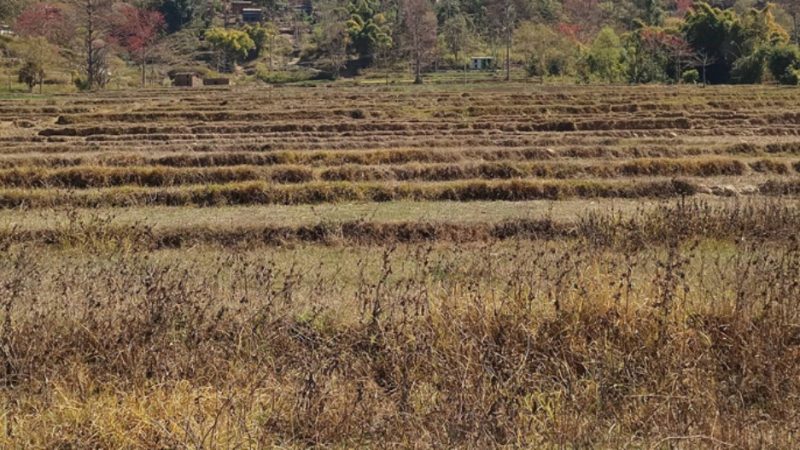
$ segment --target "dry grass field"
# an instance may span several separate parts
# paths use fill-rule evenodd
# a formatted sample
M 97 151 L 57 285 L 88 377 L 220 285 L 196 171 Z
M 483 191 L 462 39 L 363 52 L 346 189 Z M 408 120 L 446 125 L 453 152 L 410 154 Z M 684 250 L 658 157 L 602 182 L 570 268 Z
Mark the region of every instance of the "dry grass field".
M 257 88 L 137 91 L 0 100 L 0 448 L 119 448 L 431 448 L 794 448 L 800 441 L 800 90 L 771 87 L 564 87 L 486 84 L 472 86 Z

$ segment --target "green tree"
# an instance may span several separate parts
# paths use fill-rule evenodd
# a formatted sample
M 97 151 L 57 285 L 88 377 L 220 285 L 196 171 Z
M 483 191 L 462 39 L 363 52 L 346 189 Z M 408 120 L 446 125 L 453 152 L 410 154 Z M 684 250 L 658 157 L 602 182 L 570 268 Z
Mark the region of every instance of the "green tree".
M 697 66 L 697 53 L 683 37 L 678 29 L 647 26 L 640 22 L 640 28 L 626 35 L 624 39 L 625 47 L 625 64 L 628 80 L 634 83 L 659 82 L 667 82 L 672 81 L 678 83 L 682 81 L 682 74 L 686 68 Z
M 709 82 L 714 83 L 722 83 L 730 81 L 732 65 L 739 53 L 738 45 L 734 40 L 741 27 L 739 19 L 735 12 L 712 7 L 707 3 L 701 2 L 696 4 L 687 14 L 682 30 L 686 40 L 698 51 L 709 56 L 715 62 L 706 68 L 706 75 Z
M 348 6 L 349 18 L 345 24 L 350 37 L 350 49 L 360 57 L 370 60 L 374 59 L 376 52 L 392 44 L 391 31 L 385 16 L 380 10 L 381 3 L 377 0 L 352 0 Z
M 604 27 L 599 33 L 592 43 L 586 57 L 586 61 L 589 71 L 600 79 L 610 83 L 617 82 L 621 80 L 623 72 L 623 49 L 620 38 L 611 27 Z
M 199 0 L 155 0 L 150 3 L 150 8 L 158 10 L 163 14 L 167 27 L 167 31 L 171 33 L 178 31 L 191 22 L 198 8 Z
M 788 43 L 789 37 L 785 30 L 776 21 L 772 12 L 772 8 L 769 4 L 761 9 L 749 9 L 740 19 L 741 26 L 736 29 L 737 33 L 732 39 L 738 42 L 739 56 L 733 63 L 731 71 L 731 81 L 735 83 L 745 83 L 750 84 L 762 82 L 768 58 L 772 48 L 779 45 Z
M 439 35 L 444 47 L 452 56 L 454 63 L 462 63 L 462 52 L 470 48 L 474 33 L 468 17 L 459 13 L 447 18 L 439 28 Z
M 667 82 L 667 70 L 670 65 L 670 60 L 666 44 L 669 36 L 662 28 L 647 26 L 642 23 L 639 28 L 625 35 L 624 40 L 627 75 L 628 81 L 632 83 Z
M 39 85 L 41 93 L 41 88 L 45 75 L 45 71 L 43 65 L 37 61 L 27 61 L 18 72 L 18 80 L 28 86 L 30 91 L 32 92 L 34 86 Z
M 340 5 L 336 0 L 320 2 L 315 9 L 315 24 L 312 37 L 314 44 L 317 63 L 322 69 L 327 71 L 334 77 L 338 77 L 341 69 L 345 67 L 348 57 L 347 50 L 350 44 L 350 35 L 346 25 L 349 15 L 348 10 Z
M 515 33 L 514 54 L 524 63 L 528 76 L 559 76 L 574 73 L 574 67 L 579 55 L 579 48 L 576 42 L 554 30 L 549 26 L 531 21 L 526 21 L 519 26 Z
M 763 49 L 760 49 L 744 55 L 735 60 L 731 69 L 731 82 L 738 84 L 757 84 L 763 81 L 764 70 L 766 62 L 767 52 Z
M 287 52 L 287 39 L 280 35 L 280 31 L 274 23 L 268 23 L 263 26 L 259 26 L 260 30 L 256 36 L 250 35 L 260 53 L 263 49 L 267 49 L 268 61 L 268 70 L 271 72 L 274 68 L 274 61 L 277 56 L 284 56 Z
M 773 46 L 780 45 L 788 41 L 788 34 L 776 22 L 769 5 L 760 10 L 752 9 L 741 17 L 733 10 L 724 10 L 710 6 L 708 3 L 700 2 L 688 13 L 682 29 L 686 39 L 698 52 L 709 56 L 714 62 L 707 69 L 708 81 L 712 83 L 743 82 L 758 82 L 761 78 L 768 49 Z
M 34 86 L 38 84 L 40 93 L 42 92 L 42 88 L 47 68 L 66 64 L 59 55 L 59 48 L 50 42 L 44 37 L 22 37 L 14 40 L 8 46 L 8 51 L 14 56 L 23 61 L 23 66 L 17 73 L 19 81 L 25 84 L 32 90 Z
M 250 51 L 255 50 L 255 44 L 251 38 L 246 32 L 238 30 L 215 27 L 206 31 L 205 35 L 206 41 L 210 43 L 220 56 L 219 60 L 221 64 L 221 68 L 225 70 L 232 70 L 233 65 L 247 57 Z
M 652 26 L 659 26 L 664 23 L 665 13 L 661 0 L 636 0 L 636 5 L 640 11 L 639 16 L 640 20 L 646 24 Z
M 271 36 L 272 29 L 257 24 L 255 25 L 247 25 L 242 29 L 250 38 L 254 44 L 254 48 L 247 54 L 248 59 L 255 59 L 260 55 L 263 49 L 267 46 Z
M 767 64 L 771 74 L 780 84 L 794 85 L 798 84 L 798 76 L 800 76 L 800 49 L 795 45 L 786 44 L 773 47 L 767 58 Z

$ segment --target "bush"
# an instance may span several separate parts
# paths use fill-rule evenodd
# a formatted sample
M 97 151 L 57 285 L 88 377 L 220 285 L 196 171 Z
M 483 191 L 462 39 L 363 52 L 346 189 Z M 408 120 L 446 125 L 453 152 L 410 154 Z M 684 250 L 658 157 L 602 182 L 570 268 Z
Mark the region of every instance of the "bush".
M 76 88 L 80 91 L 85 91 L 90 89 L 88 82 L 85 78 L 81 77 L 76 77 L 74 80 L 74 84 Z
M 689 84 L 694 84 L 698 83 L 700 79 L 700 75 L 698 69 L 691 69 L 683 72 L 682 77 L 682 82 Z
M 789 67 L 791 68 L 787 68 L 786 72 L 783 78 L 783 84 L 790 85 L 796 85 L 800 84 L 800 68 Z
M 306 70 L 276 71 L 270 71 L 260 68 L 256 75 L 257 79 L 268 84 L 282 84 L 308 81 L 314 78 L 314 73 L 310 71 Z
M 37 62 L 28 62 L 18 71 L 18 80 L 23 83 L 26 84 L 31 92 L 36 84 L 42 84 L 45 74 L 43 66 Z
M 238 62 L 246 58 L 256 47 L 255 43 L 248 33 L 243 31 L 216 27 L 210 29 L 205 32 L 205 38 L 215 51 L 220 52 L 226 70 L 232 70 L 232 66 Z
M 542 69 L 542 64 L 539 58 L 534 56 L 530 56 L 526 62 L 525 67 L 526 73 L 528 77 L 540 77 L 544 75 L 544 71 Z
M 751 55 L 745 56 L 736 60 L 731 71 L 732 79 L 733 83 L 746 84 L 757 84 L 762 82 L 766 56 L 763 51 L 757 51 Z
M 798 69 L 800 69 L 800 50 L 797 46 L 791 45 L 783 45 L 775 47 L 770 51 L 767 64 L 771 74 L 779 83 L 789 85 L 794 85 L 798 84 Z

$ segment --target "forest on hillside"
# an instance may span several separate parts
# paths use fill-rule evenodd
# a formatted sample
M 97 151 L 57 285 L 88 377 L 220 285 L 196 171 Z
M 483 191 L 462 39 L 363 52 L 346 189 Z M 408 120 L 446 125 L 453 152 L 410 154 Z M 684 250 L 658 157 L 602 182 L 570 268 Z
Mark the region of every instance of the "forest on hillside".
M 55 1 L 7 0 L 0 4 L 0 48 L 5 72 L 32 90 L 43 84 L 66 84 L 82 90 L 101 88 L 124 77 L 129 85 L 156 83 L 179 71 L 224 74 L 272 83 L 314 78 L 332 79 L 378 72 L 410 73 L 418 83 L 431 71 L 466 70 L 474 56 L 486 57 L 498 78 L 522 77 L 584 83 L 775 83 L 795 85 L 800 79 L 800 57 L 798 23 L 800 0 L 732 0 L 705 2 L 686 0 L 421 0 L 252 0 L 252 5 L 264 12 L 256 23 L 230 20 L 232 0 L 65 0 Z

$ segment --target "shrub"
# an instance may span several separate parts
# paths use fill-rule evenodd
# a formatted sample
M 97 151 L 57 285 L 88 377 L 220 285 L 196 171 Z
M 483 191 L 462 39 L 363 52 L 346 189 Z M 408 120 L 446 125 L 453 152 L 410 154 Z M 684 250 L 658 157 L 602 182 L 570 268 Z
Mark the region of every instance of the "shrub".
M 18 80 L 28 86 L 28 87 L 32 92 L 34 85 L 42 83 L 45 75 L 44 67 L 39 62 L 28 62 L 18 71 Z
M 244 31 L 220 28 L 213 28 L 206 31 L 205 35 L 206 41 L 220 54 L 226 70 L 232 69 L 232 65 L 247 57 L 250 52 L 256 49 L 256 45 L 250 35 Z
M 269 71 L 264 69 L 260 69 L 255 76 L 261 81 L 270 84 L 281 84 L 301 82 L 308 81 L 314 78 L 314 74 L 310 71 L 306 70 L 276 71 Z
M 81 77 L 75 77 L 74 80 L 74 84 L 76 88 L 80 91 L 85 91 L 90 89 L 89 83 L 88 82 L 85 78 Z
M 797 46 L 791 45 L 775 46 L 769 53 L 767 65 L 772 75 L 779 83 L 789 85 L 794 85 L 798 84 L 798 69 L 800 69 L 800 50 Z
M 700 75 L 698 69 L 691 69 L 683 72 L 682 77 L 682 82 L 689 84 L 694 84 L 698 83 L 700 79 Z
M 787 68 L 786 72 L 783 78 L 783 84 L 790 85 L 796 85 L 800 84 L 800 68 L 789 67 L 791 68 Z
M 761 83 L 763 77 L 766 55 L 764 51 L 758 51 L 750 55 L 737 59 L 733 65 L 731 73 L 732 79 L 735 83 L 746 84 L 754 84 Z
M 544 75 L 541 62 L 539 57 L 532 56 L 527 59 L 525 66 L 525 70 L 528 77 L 539 77 Z

